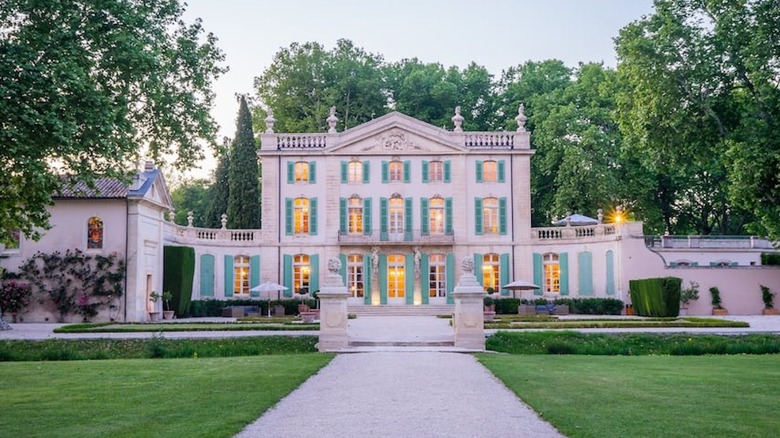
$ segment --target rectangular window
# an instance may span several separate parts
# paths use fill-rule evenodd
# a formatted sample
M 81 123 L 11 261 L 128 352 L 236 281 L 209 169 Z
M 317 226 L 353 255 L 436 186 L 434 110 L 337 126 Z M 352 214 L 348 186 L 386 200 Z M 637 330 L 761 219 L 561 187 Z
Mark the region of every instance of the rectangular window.
M 364 297 L 364 282 L 363 275 L 364 261 L 362 255 L 349 255 L 347 259 L 347 287 L 351 297 L 357 298 Z
M 428 213 L 429 225 L 429 233 L 432 235 L 443 235 L 445 230 L 445 211 L 444 206 L 445 202 L 443 198 L 437 197 L 429 199 L 429 209 Z
M 560 292 L 560 272 L 559 255 L 552 253 L 546 253 L 543 257 L 544 292 L 553 292 L 557 293 Z
M 348 182 L 352 184 L 363 183 L 364 178 L 363 163 L 359 161 L 350 161 L 348 164 Z
M 499 234 L 499 207 L 497 198 L 484 198 L 482 201 L 482 230 L 484 234 Z
M 304 161 L 297 161 L 294 166 L 295 182 L 299 183 L 302 182 L 309 182 L 309 163 Z
M 305 198 L 296 198 L 294 201 L 294 223 L 293 221 L 294 234 L 308 234 L 309 232 L 310 218 L 309 199 Z
M 310 274 L 310 263 L 309 256 L 304 254 L 298 254 L 293 257 L 293 292 L 301 294 L 305 294 L 309 292 Z
M 245 295 L 249 294 L 249 280 L 250 268 L 249 263 L 251 259 L 247 256 L 234 256 L 233 273 L 234 285 L 233 283 L 234 294 L 239 295 Z
M 446 297 L 446 260 L 444 254 L 434 254 L 429 256 L 429 271 L 428 275 L 429 287 L 429 297 Z
M 444 173 L 443 168 L 443 162 L 437 160 L 435 161 L 431 161 L 428 165 L 428 182 L 442 182 Z
M 401 182 L 403 179 L 403 163 L 397 160 L 389 162 L 389 182 Z
M 499 292 L 500 284 L 499 285 L 500 273 L 500 263 L 498 254 L 485 254 L 483 257 L 482 267 L 483 273 L 483 286 L 486 292 L 488 288 L 492 288 L 494 292 Z
M 496 182 L 498 179 L 498 173 L 497 162 L 492 160 L 482 162 L 482 182 Z
M 364 229 L 363 220 L 363 200 L 358 197 L 352 197 L 347 201 L 349 202 L 348 215 L 348 230 L 349 234 L 362 234 Z

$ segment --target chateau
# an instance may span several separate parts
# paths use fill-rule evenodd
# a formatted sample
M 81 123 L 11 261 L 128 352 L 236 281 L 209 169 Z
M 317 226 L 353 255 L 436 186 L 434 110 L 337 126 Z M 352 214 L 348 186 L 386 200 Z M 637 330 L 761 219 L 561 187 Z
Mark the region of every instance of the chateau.
M 473 257 L 477 276 L 485 290 L 492 289 L 499 296 L 514 295 L 501 287 L 517 279 L 535 283 L 541 289 L 514 293 L 518 297 L 614 297 L 628 302 L 628 280 L 671 275 L 699 283 L 703 292 L 712 286 L 720 287 L 725 307 L 735 314 L 761 314 L 760 283 L 780 292 L 780 267 L 761 266 L 761 253 L 775 251 L 769 241 L 753 237 L 712 238 L 697 236 L 651 238 L 643 235 L 641 222 L 624 222 L 619 214 L 607 224 L 601 212 L 578 212 L 597 216 L 590 225 L 564 221 L 561 226 L 531 227 L 530 171 L 534 154 L 521 105 L 515 119 L 519 127 L 516 132 L 464 132 L 459 107 L 454 112 L 451 130 L 436 127 L 396 111 L 342 132 L 336 131 L 338 117 L 332 108 L 327 133 L 289 134 L 274 132 L 274 118 L 270 112 L 257 154 L 262 164 L 262 228 L 257 230 L 226 229 L 224 214 L 221 229 L 198 228 L 196 223 L 181 227 L 168 220 L 171 202 L 162 173 L 148 164 L 129 187 L 113 180 L 100 180 L 96 191 L 84 190 L 65 193 L 51 209 L 52 227 L 39 242 L 20 240 L 4 250 L 0 265 L 12 271 L 34 253 L 77 249 L 96 254 L 119 253 L 127 260 L 126 292 L 116 313 L 96 318 L 144 322 L 161 304 L 149 300 L 151 292 L 162 290 L 162 246 L 187 246 L 195 249 L 194 299 L 266 298 L 250 290 L 266 280 L 287 286 L 281 297 L 317 291 L 324 277 L 324 263 L 335 256 L 341 260 L 341 275 L 350 295 L 349 306 L 417 306 L 453 304 L 451 295 L 460 274 L 456 269 L 464 257 Z M 691 314 L 708 314 L 710 307 L 707 293 L 691 307 Z M 25 320 L 42 321 L 52 316 L 42 308 L 25 314 Z

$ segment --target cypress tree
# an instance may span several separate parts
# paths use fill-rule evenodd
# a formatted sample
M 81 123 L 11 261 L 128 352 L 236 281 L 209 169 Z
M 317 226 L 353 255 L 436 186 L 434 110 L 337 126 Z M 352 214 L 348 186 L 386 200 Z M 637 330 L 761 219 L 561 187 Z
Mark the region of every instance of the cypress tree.
M 229 189 L 228 180 L 229 158 L 229 148 L 225 148 L 218 158 L 218 163 L 214 173 L 214 181 L 210 187 L 208 192 L 209 200 L 205 218 L 205 226 L 211 228 L 221 228 L 221 214 L 227 213 Z
M 241 96 L 236 133 L 230 154 L 228 169 L 228 202 L 227 206 L 228 228 L 237 229 L 255 229 L 260 228 L 260 207 L 259 168 L 251 115 L 245 97 Z

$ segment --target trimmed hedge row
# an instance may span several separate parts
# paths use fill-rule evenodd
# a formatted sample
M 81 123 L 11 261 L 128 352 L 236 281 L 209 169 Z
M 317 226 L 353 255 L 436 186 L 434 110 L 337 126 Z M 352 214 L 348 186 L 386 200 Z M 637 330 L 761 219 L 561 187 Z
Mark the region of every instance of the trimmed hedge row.
M 189 310 L 186 316 L 193 317 L 221 317 L 223 308 L 230 306 L 259 306 L 261 315 L 267 315 L 268 311 L 268 300 L 246 299 L 218 300 L 214 299 L 202 299 L 200 300 L 192 300 L 189 307 Z M 298 305 L 302 304 L 301 300 L 294 299 L 290 300 L 275 300 L 270 302 L 272 308 L 276 305 L 282 305 L 285 310 L 285 315 L 298 315 Z M 303 304 L 307 304 L 314 309 L 315 304 L 315 299 L 303 300 Z
M 615 298 L 562 298 L 554 300 L 554 304 L 559 305 L 568 305 L 570 313 L 577 314 L 608 315 L 620 315 L 624 309 L 625 305 L 623 301 Z M 544 305 L 548 304 L 548 300 L 542 299 L 530 300 L 510 298 L 502 298 L 494 300 L 496 314 L 517 314 L 519 305 L 523 304 L 528 305 Z
M 682 279 L 675 277 L 666 277 L 662 278 L 654 278 L 634 280 L 629 280 L 629 285 L 631 300 L 635 313 L 640 316 L 663 317 L 674 317 L 679 316 L 681 287 Z
M 163 251 L 163 291 L 171 291 L 172 297 L 170 304 L 170 310 L 174 310 L 179 315 L 183 315 L 188 311 L 192 296 L 195 260 L 195 253 L 194 248 L 183 246 L 164 246 Z
M 780 265 L 780 253 L 761 253 L 761 264 L 764 265 L 773 266 Z

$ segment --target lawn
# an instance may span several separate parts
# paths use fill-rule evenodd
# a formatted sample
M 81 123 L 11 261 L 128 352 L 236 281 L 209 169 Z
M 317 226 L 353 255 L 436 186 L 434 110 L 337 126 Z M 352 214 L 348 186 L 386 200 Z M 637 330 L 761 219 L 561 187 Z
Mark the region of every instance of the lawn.
M 63 326 L 54 330 L 55 333 L 117 333 L 140 332 L 170 332 L 193 331 L 250 331 L 254 330 L 265 331 L 299 331 L 303 330 L 310 331 L 319 330 L 319 324 L 294 322 L 292 318 L 286 319 L 278 319 L 266 321 L 252 320 L 245 322 L 182 322 L 160 323 L 115 323 L 109 322 L 72 324 Z
M 0 363 L 0 436 L 9 437 L 172 437 L 231 437 L 328 363 L 334 355 L 326 354 L 300 354 L 294 355 L 199 359 L 122 360 Z
M 735 321 L 711 318 L 696 318 L 692 317 L 680 318 L 629 318 L 617 319 L 613 318 L 599 319 L 595 318 L 579 319 L 558 319 L 557 317 L 541 315 L 537 316 L 498 315 L 494 321 L 485 323 L 485 329 L 563 329 L 586 328 L 658 328 L 737 327 L 749 327 L 748 323 L 740 321 Z
M 582 356 L 479 354 L 479 360 L 544 418 L 569 437 L 647 437 L 652 436 L 675 437 L 763 437 L 776 435 L 780 408 L 780 355 L 679 356 Z

